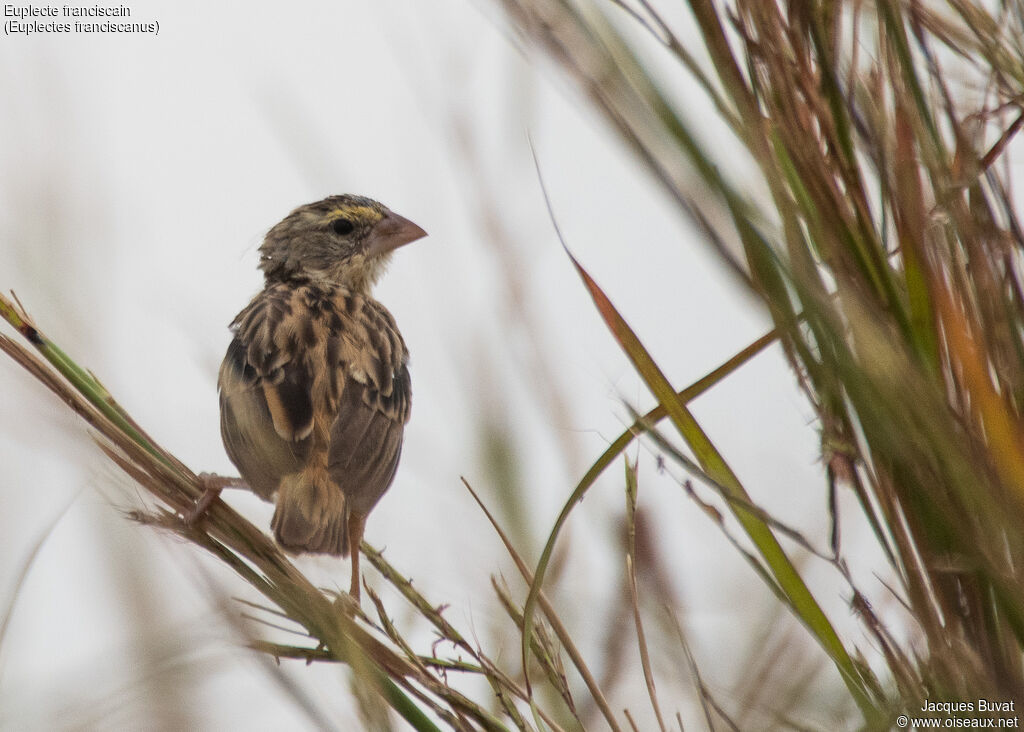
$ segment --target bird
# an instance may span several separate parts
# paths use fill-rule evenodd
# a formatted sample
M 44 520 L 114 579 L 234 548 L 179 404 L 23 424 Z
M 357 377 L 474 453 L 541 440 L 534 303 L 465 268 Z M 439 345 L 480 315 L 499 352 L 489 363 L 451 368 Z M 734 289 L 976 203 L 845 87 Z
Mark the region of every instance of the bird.
M 412 402 L 408 349 L 391 313 L 370 294 L 395 249 L 426 236 L 424 229 L 370 198 L 345 193 L 298 207 L 268 231 L 259 250 L 264 287 L 229 325 L 233 336 L 220 369 L 218 380 L 222 438 L 227 453 L 248 489 L 275 505 L 271 526 L 276 541 L 288 552 L 351 556 L 350 596 L 358 603 L 360 593 L 359 550 L 367 517 L 395 478 Z

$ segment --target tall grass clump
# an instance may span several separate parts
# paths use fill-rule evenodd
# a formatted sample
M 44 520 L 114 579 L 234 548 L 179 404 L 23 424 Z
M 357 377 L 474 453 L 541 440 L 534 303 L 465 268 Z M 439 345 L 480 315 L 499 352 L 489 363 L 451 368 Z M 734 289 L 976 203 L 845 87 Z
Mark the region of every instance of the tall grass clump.
M 852 490 L 899 583 L 893 590 L 914 621 L 910 639 L 899 641 L 854 585 L 849 596 L 884 666 L 878 671 L 836 631 L 777 540 L 781 528 L 757 506 L 686 407 L 693 393 L 677 393 L 596 283 L 578 269 L 602 316 L 659 403 L 657 418 L 668 417 L 697 460 L 675 453 L 693 473 L 716 486 L 749 539 L 760 574 L 834 662 L 869 728 L 886 727 L 898 711 L 920 709 L 927 699 L 1024 701 L 1024 421 L 1024 294 L 1021 287 L 1022 233 L 1011 186 L 1009 157 L 1024 116 L 1024 30 L 1019 2 L 690 0 L 671 22 L 647 1 L 501 0 L 529 47 L 543 52 L 596 110 L 770 316 L 793 371 L 817 414 L 827 481 L 821 491 Z M 698 126 L 682 111 L 691 106 L 677 90 L 697 88 L 716 116 Z M 838 554 L 831 559 L 841 573 L 848 565 Z

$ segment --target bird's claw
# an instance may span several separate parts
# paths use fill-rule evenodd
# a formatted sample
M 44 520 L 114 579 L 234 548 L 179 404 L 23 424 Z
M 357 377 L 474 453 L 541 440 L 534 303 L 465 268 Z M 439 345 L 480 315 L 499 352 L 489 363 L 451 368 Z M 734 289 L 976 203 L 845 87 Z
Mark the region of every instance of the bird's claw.
M 190 527 L 195 526 L 208 510 L 213 503 L 219 496 L 222 490 L 226 488 L 245 487 L 245 482 L 239 477 L 221 476 L 214 473 L 203 472 L 198 475 L 199 481 L 203 488 L 203 491 L 192 508 L 182 512 L 184 523 Z

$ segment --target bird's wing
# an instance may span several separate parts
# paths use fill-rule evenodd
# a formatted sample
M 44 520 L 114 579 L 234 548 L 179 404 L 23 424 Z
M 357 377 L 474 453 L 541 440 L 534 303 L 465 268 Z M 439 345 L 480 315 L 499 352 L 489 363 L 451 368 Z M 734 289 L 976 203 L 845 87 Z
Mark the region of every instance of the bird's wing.
M 236 318 L 232 325 L 235 334 L 221 368 L 219 379 L 222 436 L 229 455 L 250 487 L 267 499 L 276 491 L 281 477 L 301 469 L 309 453 L 313 423 L 313 374 L 304 349 L 314 337 L 314 322 L 304 316 L 294 290 L 282 287 L 265 289 Z
M 390 313 L 375 301 L 366 298 L 350 322 L 353 330 L 342 334 L 338 367 L 343 377 L 337 415 L 332 426 L 328 468 L 331 477 L 341 488 L 352 512 L 366 516 L 393 481 L 401 451 L 404 427 L 409 417 L 411 405 L 411 383 L 408 368 L 408 351 Z

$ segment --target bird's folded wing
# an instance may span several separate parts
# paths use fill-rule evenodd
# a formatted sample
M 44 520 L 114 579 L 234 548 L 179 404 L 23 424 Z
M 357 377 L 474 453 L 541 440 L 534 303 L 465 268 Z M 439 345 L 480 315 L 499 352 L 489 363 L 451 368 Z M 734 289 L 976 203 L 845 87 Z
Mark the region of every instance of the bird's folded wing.
M 222 436 L 229 454 L 250 486 L 266 498 L 275 491 L 281 477 L 302 468 L 309 450 L 309 437 L 313 427 L 312 375 L 308 360 L 298 347 L 309 334 L 287 291 L 270 289 L 260 294 L 232 323 L 235 335 L 221 368 L 219 379 Z
M 328 468 L 331 478 L 341 489 L 350 510 L 359 515 L 367 515 L 390 485 L 395 475 L 403 442 L 404 424 L 391 418 L 383 412 L 367 404 L 363 396 L 364 386 L 350 381 L 343 390 L 337 418 L 332 426 Z
M 367 300 L 356 316 L 355 332 L 346 334 L 339 352 L 340 368 L 345 377 L 339 399 L 337 416 L 332 427 L 328 468 L 332 478 L 342 489 L 353 511 L 364 516 L 386 491 L 394 477 L 401 451 L 404 429 L 411 410 L 411 383 L 407 365 L 408 352 L 390 313 L 376 302 Z

